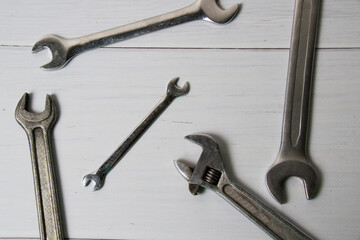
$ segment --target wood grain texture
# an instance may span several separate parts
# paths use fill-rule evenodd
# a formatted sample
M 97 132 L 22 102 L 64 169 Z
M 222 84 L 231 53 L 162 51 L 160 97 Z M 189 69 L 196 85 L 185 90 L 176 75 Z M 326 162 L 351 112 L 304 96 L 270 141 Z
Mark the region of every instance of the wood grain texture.
M 267 235 L 215 194 L 209 191 L 195 197 L 190 194 L 184 181 L 173 165 L 173 160 L 184 159 L 196 163 L 202 150 L 198 147 L 182 138 L 188 134 L 203 132 L 213 134 L 220 142 L 226 161 L 237 181 L 272 207 L 296 223 L 317 239 L 359 239 L 360 207 L 360 166 L 358 158 L 360 154 L 360 58 L 358 21 L 360 4 L 358 0 L 324 1 L 313 88 L 313 100 L 309 152 L 313 163 L 320 172 L 321 184 L 317 197 L 311 201 L 306 201 L 301 180 L 290 178 L 286 184 L 289 202 L 281 206 L 272 199 L 265 186 L 265 173 L 277 156 L 279 146 L 293 9 L 294 1 L 281 0 L 271 4 L 264 0 L 244 1 L 241 14 L 229 25 L 223 26 L 202 22 L 190 23 L 86 53 L 76 57 L 65 69 L 48 73 L 38 68 L 50 59 L 47 50 L 32 56 L 30 47 L 38 38 L 47 33 L 57 33 L 66 36 L 79 36 L 166 12 L 190 4 L 192 0 L 174 1 L 127 1 L 51 1 L 37 0 L 30 3 L 17 0 L 9 2 L 0 2 L 0 163 L 0 239 L 38 237 L 37 220 L 29 148 L 25 133 L 16 122 L 14 116 L 15 107 L 24 92 L 30 92 L 33 111 L 42 111 L 46 94 L 53 94 L 59 103 L 60 117 L 54 128 L 53 138 L 66 226 L 66 238 L 78 239 L 268 239 Z M 108 176 L 104 188 L 97 193 L 82 187 L 81 180 L 84 175 L 97 169 L 164 95 L 168 80 L 180 76 L 180 85 L 189 80 L 191 87 L 189 95 L 175 100 Z M 227 7 L 236 1 L 220 1 Z

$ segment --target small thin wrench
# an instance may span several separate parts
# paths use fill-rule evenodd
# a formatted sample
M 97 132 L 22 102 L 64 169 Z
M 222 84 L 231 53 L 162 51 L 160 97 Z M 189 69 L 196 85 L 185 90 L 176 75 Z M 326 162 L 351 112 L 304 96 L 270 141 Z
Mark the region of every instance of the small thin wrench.
M 214 191 L 263 230 L 274 239 L 281 240 L 310 240 L 311 238 L 283 217 L 264 204 L 241 186 L 236 185 L 228 176 L 220 149 L 216 141 L 211 136 L 205 134 L 189 135 L 185 138 L 201 146 L 203 151 L 194 169 L 187 164 L 179 160 L 175 161 L 175 166 L 180 173 L 189 183 L 189 190 L 195 196 L 198 192 L 200 186 Z
M 316 192 L 317 176 L 315 171 L 308 161 L 306 144 L 307 138 L 308 124 L 310 112 L 311 88 L 312 75 L 314 62 L 315 48 L 320 0 L 296 0 L 291 43 L 285 102 L 283 121 L 282 136 L 280 150 L 277 159 L 267 172 L 266 179 L 268 189 L 274 198 L 281 203 L 285 202 L 285 197 L 282 193 L 282 182 L 291 176 L 295 176 L 301 178 L 304 184 L 305 192 L 307 199 L 313 198 Z
M 225 10 L 219 7 L 216 0 L 197 0 L 196 2 L 184 8 L 165 14 L 126 25 L 78 38 L 67 39 L 56 35 L 47 35 L 41 38 L 32 48 L 32 52 L 36 53 L 44 49 L 44 47 L 48 47 L 52 53 L 52 61 L 40 67 L 45 70 L 58 69 L 63 67 L 73 58 L 77 55 L 85 51 L 111 44 L 148 33 L 194 20 L 204 20 L 219 23 L 226 23 L 232 20 L 239 11 L 240 5 L 237 4 Z
M 40 113 L 33 113 L 28 111 L 28 100 L 29 96 L 26 92 L 18 103 L 15 113 L 15 118 L 25 131 L 29 141 L 31 156 L 34 180 L 40 234 L 40 240 L 60 240 L 64 238 L 63 234 L 61 214 L 58 197 L 54 165 L 50 142 L 51 137 L 50 133 L 57 119 L 57 113 L 56 106 L 52 97 L 48 95 L 46 97 L 45 110 Z
M 89 185 L 92 180 L 95 184 L 93 190 L 96 191 L 102 188 L 106 176 L 112 169 L 124 156 L 130 149 L 146 131 L 165 110 L 173 101 L 177 97 L 185 95 L 189 92 L 190 86 L 188 82 L 185 83 L 183 87 L 179 88 L 177 85 L 179 78 L 174 78 L 168 83 L 166 95 L 163 98 L 149 114 L 137 127 L 124 141 L 116 151 L 102 164 L 98 170 L 93 173 L 87 174 L 83 179 L 83 184 L 85 187 Z

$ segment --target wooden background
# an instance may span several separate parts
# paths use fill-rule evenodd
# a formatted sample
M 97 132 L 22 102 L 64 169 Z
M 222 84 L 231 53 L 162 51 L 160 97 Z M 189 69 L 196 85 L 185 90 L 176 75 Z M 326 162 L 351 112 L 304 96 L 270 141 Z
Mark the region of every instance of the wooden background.
M 196 163 L 202 150 L 197 146 L 183 139 L 185 135 L 202 132 L 215 135 L 219 141 L 226 160 L 237 181 L 273 208 L 293 221 L 317 239 L 360 239 L 360 67 L 360 0 L 324 0 L 322 5 L 315 75 L 313 85 L 313 97 L 309 151 L 312 164 L 319 170 L 320 186 L 316 199 L 306 201 L 302 181 L 291 177 L 286 184 L 289 202 L 280 206 L 268 193 L 264 180 L 266 172 L 276 158 L 279 149 L 294 0 L 244 0 L 240 14 L 229 25 L 218 25 L 202 21 L 192 22 L 85 53 L 77 57 L 64 69 L 57 71 L 43 71 L 38 68 L 50 60 L 50 52 L 46 50 L 35 55 L 31 54 L 31 46 L 43 35 L 53 33 L 66 37 L 76 37 L 118 26 L 181 8 L 194 2 L 190 0 L 167 1 L 163 0 L 87 0 L 52 0 L 14 0 L 0 2 L 0 229 L 0 239 L 39 237 L 30 155 L 26 134 L 14 119 L 15 106 L 25 91 L 31 93 L 31 106 L 34 111 L 43 111 L 45 94 L 54 94 L 60 107 L 60 117 L 53 131 L 55 153 L 67 238 L 78 239 L 269 239 L 266 234 L 210 190 L 194 198 L 188 191 L 186 182 L 173 167 L 173 160 L 184 159 Z M 82 186 L 81 180 L 84 175 L 97 169 L 161 98 L 165 93 L 167 82 L 174 77 L 181 77 L 180 86 L 188 80 L 192 86 L 189 95 L 176 100 L 145 134 L 109 175 L 103 189 L 95 193 Z M 237 0 L 221 0 L 223 8 L 236 4 Z

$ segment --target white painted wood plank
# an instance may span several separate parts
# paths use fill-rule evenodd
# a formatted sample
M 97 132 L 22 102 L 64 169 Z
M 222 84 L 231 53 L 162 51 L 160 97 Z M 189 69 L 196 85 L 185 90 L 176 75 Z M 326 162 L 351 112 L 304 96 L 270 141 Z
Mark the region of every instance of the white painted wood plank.
M 178 9 L 191 4 L 193 0 L 172 1 L 162 0 L 139 0 L 135 1 L 121 0 L 110 0 L 104 1 L 90 0 L 86 1 L 36 0 L 29 2 L 21 0 L 0 1 L 0 45 L 22 45 L 31 46 L 43 35 L 53 33 L 66 37 L 78 37 L 129 23 Z M 217 25 L 200 21 L 189 23 L 120 43 L 114 44 L 115 47 L 156 47 L 179 48 L 288 48 L 290 44 L 290 39 L 294 6 L 294 0 L 281 0 L 269 2 L 265 0 L 254 0 L 250 1 L 242 1 L 243 5 L 242 11 L 234 21 L 227 25 Z M 360 31 L 358 25 L 360 21 L 360 5 L 358 0 L 325 0 L 323 4 L 320 25 L 319 48 L 352 48 L 359 47 Z M 234 0 L 221 1 L 225 8 L 240 1 Z
M 71 65 L 61 71 L 43 72 L 37 67 L 48 58 L 45 53 L 35 57 L 29 54 L 29 47 L 2 47 L 0 63 L 0 183 L 0 237 L 38 237 L 38 231 L 28 144 L 25 133 L 14 119 L 15 106 L 24 92 L 32 92 L 33 110 L 42 111 L 45 93 L 55 94 L 60 106 L 60 118 L 54 129 L 54 140 L 67 229 L 66 236 L 72 238 L 151 239 L 267 239 L 266 235 L 252 223 L 212 192 L 206 191 L 195 198 L 188 192 L 186 183 L 174 168 L 172 161 L 181 158 L 194 162 L 200 157 L 201 148 L 183 139 L 185 135 L 200 132 L 212 133 L 218 136 L 224 149 L 224 155 L 238 180 L 275 209 L 289 217 L 319 239 L 359 239 L 360 191 L 358 185 L 360 178 L 359 152 L 360 136 L 360 111 L 359 50 L 318 50 L 317 67 L 314 85 L 314 97 L 310 151 L 312 162 L 320 170 L 322 182 L 318 196 L 312 201 L 305 200 L 302 183 L 297 179 L 290 179 L 286 184 L 290 202 L 280 206 L 269 196 L 264 183 L 265 173 L 276 157 L 279 145 L 288 55 L 288 50 L 251 50 L 187 49 L 100 49 L 92 54 L 83 54 L 81 61 L 74 60 Z M 123 159 L 109 175 L 103 189 L 95 193 L 81 186 L 81 178 L 98 167 L 111 153 L 160 99 L 165 92 L 167 81 L 176 76 L 181 76 L 181 84 L 188 80 L 191 84 L 190 94 L 175 101 Z

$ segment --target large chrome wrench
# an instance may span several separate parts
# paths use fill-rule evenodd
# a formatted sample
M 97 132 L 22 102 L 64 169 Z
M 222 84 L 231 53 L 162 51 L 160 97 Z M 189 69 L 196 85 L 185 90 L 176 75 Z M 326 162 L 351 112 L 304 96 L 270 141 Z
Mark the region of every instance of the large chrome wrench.
M 307 160 L 307 151 L 306 146 L 309 117 L 310 113 L 311 85 L 314 60 L 319 8 L 320 6 L 320 0 L 296 0 L 292 34 L 286 92 L 283 121 L 282 136 L 280 150 L 277 159 L 268 171 L 266 176 L 266 180 L 269 191 L 276 200 L 282 204 L 286 199 L 282 193 L 282 184 L 288 177 L 295 176 L 303 180 L 307 200 L 313 198 L 315 194 L 317 182 L 317 177 L 313 168 Z
M 57 119 L 57 113 L 56 106 L 52 97 L 48 95 L 46 97 L 45 110 L 40 113 L 33 113 L 28 111 L 27 108 L 29 95 L 26 92 L 18 103 L 15 113 L 15 118 L 25 131 L 29 141 L 31 156 L 34 180 L 36 198 L 40 237 L 41 240 L 60 240 L 64 238 L 63 233 L 60 208 L 58 200 L 53 158 L 51 148 L 50 133 Z
M 136 128 L 122 143 L 114 153 L 102 164 L 98 170 L 83 177 L 83 185 L 88 186 L 92 180 L 95 184 L 93 190 L 96 191 L 102 188 L 106 176 L 112 169 L 124 156 L 130 149 L 139 139 L 155 121 L 166 109 L 173 101 L 177 97 L 185 95 L 189 92 L 190 86 L 187 81 L 182 88 L 178 87 L 177 84 L 179 78 L 173 78 L 168 84 L 166 94 L 162 99 L 140 124 Z
M 41 38 L 32 48 L 32 52 L 36 53 L 47 47 L 52 51 L 52 61 L 47 64 L 42 66 L 41 68 L 46 70 L 55 69 L 59 69 L 65 66 L 72 58 L 81 53 L 88 50 L 104 46 L 148 33 L 194 20 L 204 20 L 219 23 L 226 23 L 230 21 L 235 17 L 239 10 L 240 6 L 239 4 L 233 6 L 225 10 L 219 7 L 216 0 L 197 0 L 196 2 L 186 7 L 179 10 L 130 24 L 118 27 L 82 37 L 76 38 L 68 39 L 55 35 L 47 35 Z
M 198 192 L 200 186 L 214 191 L 263 230 L 274 239 L 283 240 L 308 240 L 312 239 L 287 220 L 267 206 L 242 187 L 234 184 L 229 178 L 225 168 L 222 155 L 219 146 L 211 136 L 203 134 L 185 136 L 185 138 L 201 146 L 203 151 L 194 169 L 187 164 L 179 160 L 175 161 L 175 166 L 180 173 L 189 183 L 189 190 L 195 196 Z

